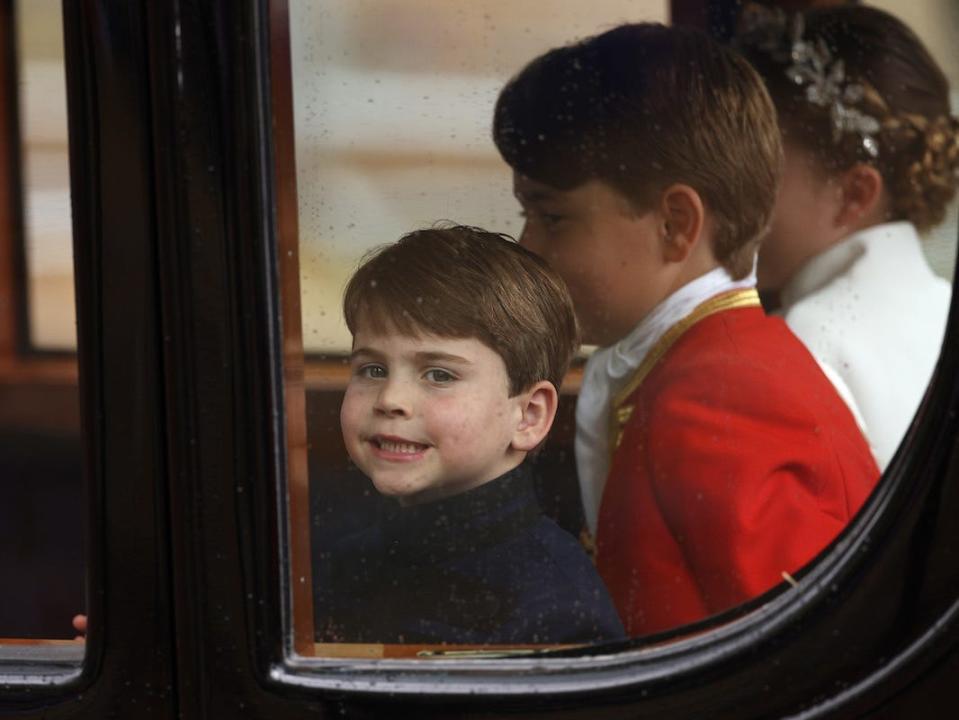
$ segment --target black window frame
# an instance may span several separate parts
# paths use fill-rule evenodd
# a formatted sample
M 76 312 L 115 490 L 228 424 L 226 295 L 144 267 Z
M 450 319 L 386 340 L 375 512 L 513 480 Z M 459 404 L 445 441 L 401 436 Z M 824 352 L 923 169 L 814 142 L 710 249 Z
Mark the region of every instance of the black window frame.
M 77 353 L 83 457 L 84 505 L 76 510 L 85 516 L 86 608 L 95 627 L 85 645 L 83 661 L 76 663 L 77 647 L 63 650 L 40 648 L 0 665 L 0 716 L 109 717 L 145 711 L 144 716 L 175 717 L 176 702 L 169 555 L 170 534 L 165 486 L 163 383 L 160 346 L 151 108 L 148 94 L 143 15 L 139 7 L 64 0 L 63 7 L 78 342 Z

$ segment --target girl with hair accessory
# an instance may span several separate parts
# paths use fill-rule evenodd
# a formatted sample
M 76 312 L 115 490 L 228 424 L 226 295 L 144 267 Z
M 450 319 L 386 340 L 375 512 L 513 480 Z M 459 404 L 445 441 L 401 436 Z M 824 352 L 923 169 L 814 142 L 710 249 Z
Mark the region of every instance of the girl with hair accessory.
M 770 229 L 759 251 L 758 285 L 774 302 L 794 333 L 808 346 L 859 418 L 881 469 L 889 463 L 916 411 L 938 358 L 951 295 L 949 283 L 933 274 L 923 255 L 919 236 L 942 221 L 956 188 L 959 169 L 959 122 L 950 114 L 948 82 L 918 37 L 895 17 L 874 8 L 846 6 L 811 11 L 790 17 L 781 11 L 754 5 L 744 11 L 736 43 L 761 74 L 777 109 L 785 150 L 785 166 Z

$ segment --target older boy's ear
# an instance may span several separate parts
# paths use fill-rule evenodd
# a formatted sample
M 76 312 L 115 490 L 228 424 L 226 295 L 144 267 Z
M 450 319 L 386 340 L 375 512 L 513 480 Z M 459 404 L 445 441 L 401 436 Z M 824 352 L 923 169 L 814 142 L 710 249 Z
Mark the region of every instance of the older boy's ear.
M 857 163 L 840 175 L 840 204 L 835 222 L 836 226 L 853 230 L 884 221 L 885 210 L 883 196 L 884 183 L 880 172 L 873 166 L 863 163 Z
M 511 445 L 513 449 L 526 452 L 532 451 L 546 438 L 556 413 L 558 402 L 558 395 L 556 389 L 552 383 L 544 380 L 537 383 L 519 396 L 520 406 L 522 413 L 520 420 L 514 431 Z
M 705 221 L 705 209 L 700 195 L 690 186 L 683 184 L 674 184 L 664 190 L 661 197 L 661 206 L 664 259 L 670 262 L 681 262 L 685 260 L 696 245 L 701 235 Z

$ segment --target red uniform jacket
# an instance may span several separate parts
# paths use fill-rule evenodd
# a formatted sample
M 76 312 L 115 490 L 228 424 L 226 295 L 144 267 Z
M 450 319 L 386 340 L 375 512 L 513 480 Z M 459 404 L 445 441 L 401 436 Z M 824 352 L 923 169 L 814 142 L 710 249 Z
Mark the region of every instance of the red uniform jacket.
M 767 317 L 758 306 L 718 311 L 679 331 L 650 370 L 617 406 L 621 433 L 602 498 L 597 530 L 597 565 L 630 635 L 645 634 L 688 623 L 737 605 L 773 587 L 808 562 L 836 536 L 864 501 L 879 477 L 879 470 L 851 414 L 811 355 L 780 319 Z

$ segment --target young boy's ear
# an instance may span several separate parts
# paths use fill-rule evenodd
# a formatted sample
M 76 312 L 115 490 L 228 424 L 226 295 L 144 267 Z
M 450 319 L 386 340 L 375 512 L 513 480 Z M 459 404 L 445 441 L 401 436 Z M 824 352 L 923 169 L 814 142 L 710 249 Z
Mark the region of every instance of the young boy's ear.
M 519 422 L 514 431 L 511 446 L 514 450 L 529 452 L 536 448 L 545 438 L 549 431 L 556 413 L 558 402 L 558 395 L 556 389 L 552 383 L 544 380 L 537 383 L 518 396 L 522 414 Z
M 663 220 L 663 239 L 664 259 L 669 262 L 683 262 L 689 255 L 697 243 L 702 232 L 705 219 L 705 211 L 701 196 L 691 187 L 684 184 L 673 184 L 662 192 L 660 209 Z

